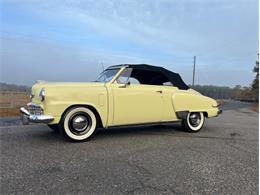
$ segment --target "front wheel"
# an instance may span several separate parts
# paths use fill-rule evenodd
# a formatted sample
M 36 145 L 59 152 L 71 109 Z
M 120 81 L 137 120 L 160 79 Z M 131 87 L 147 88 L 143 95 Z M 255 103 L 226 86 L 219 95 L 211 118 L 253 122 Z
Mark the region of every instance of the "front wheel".
M 190 112 L 189 114 L 188 112 L 186 119 L 183 119 L 182 122 L 182 126 L 186 131 L 193 132 L 197 132 L 201 130 L 204 124 L 205 118 L 204 114 L 201 112 Z
M 82 141 L 87 139 L 91 137 L 95 131 L 97 126 L 97 120 L 95 115 L 91 109 L 84 107 L 75 107 L 68 110 L 63 117 L 59 125 L 60 133 L 65 136 L 65 137 L 75 141 Z

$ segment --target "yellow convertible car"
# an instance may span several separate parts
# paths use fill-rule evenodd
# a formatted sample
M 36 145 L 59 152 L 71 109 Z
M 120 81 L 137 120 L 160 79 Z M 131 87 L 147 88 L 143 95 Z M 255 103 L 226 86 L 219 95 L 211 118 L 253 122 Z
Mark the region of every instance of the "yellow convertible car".
M 218 116 L 221 112 L 215 100 L 205 96 L 190 88 L 185 84 L 179 74 L 170 71 L 163 68 L 144 64 L 138 65 L 126 64 L 108 67 L 99 77 L 95 82 L 84 83 L 60 83 L 39 81 L 32 87 L 31 96 L 31 102 L 25 107 L 20 108 L 22 124 L 37 123 L 44 123 L 54 130 L 59 132 L 67 138 L 77 141 L 85 140 L 91 137 L 98 127 L 108 128 L 116 126 L 148 124 L 176 122 L 181 121 L 184 129 L 190 132 L 197 132 L 203 127 L 205 118 Z

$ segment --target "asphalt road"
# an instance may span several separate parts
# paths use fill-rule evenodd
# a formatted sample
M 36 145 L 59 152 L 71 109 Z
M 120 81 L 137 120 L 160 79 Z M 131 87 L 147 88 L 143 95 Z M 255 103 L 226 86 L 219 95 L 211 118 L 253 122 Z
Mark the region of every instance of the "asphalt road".
M 117 128 L 106 130 L 100 129 L 91 141 L 79 143 L 71 143 L 64 140 L 44 125 L 20 126 L 16 118 L 0 119 L 0 140 L 1 162 L 1 194 L 29 194 L 144 194 L 258 194 L 258 114 L 250 111 L 247 104 L 229 102 L 222 108 L 226 111 L 219 117 L 207 120 L 204 129 L 198 133 L 187 133 L 182 131 L 179 124 L 129 128 Z

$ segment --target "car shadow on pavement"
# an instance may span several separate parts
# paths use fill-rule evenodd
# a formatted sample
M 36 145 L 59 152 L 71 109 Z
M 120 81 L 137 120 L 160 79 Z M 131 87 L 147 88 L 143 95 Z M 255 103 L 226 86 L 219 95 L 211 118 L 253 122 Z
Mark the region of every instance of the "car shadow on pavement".
M 98 129 L 95 136 L 108 136 L 106 135 L 112 136 L 110 135 L 116 136 L 135 135 L 142 135 L 161 134 L 173 134 L 171 135 L 178 133 L 185 132 L 179 123 L 176 123 L 172 124 L 168 124 L 162 125 L 164 124 L 154 125 L 137 126 L 123 127 L 117 127 L 105 129 L 104 128 L 100 129 Z
M 36 139 L 41 142 L 41 141 L 46 143 L 46 142 L 50 143 L 51 142 L 55 142 L 64 140 L 61 135 L 57 132 L 54 131 L 47 126 L 43 125 L 37 128 L 37 130 L 33 130 L 35 131 L 29 133 L 29 134 L 26 135 L 29 136 L 33 136 L 34 139 Z M 33 127 L 36 128 L 36 127 L 37 126 Z
M 129 136 L 155 135 L 165 135 L 169 136 L 173 135 L 186 133 L 182 128 L 180 124 L 181 123 L 173 123 L 169 124 L 149 125 L 136 126 L 120 127 L 107 128 L 109 129 L 102 128 L 98 129 L 97 130 L 95 134 L 91 139 L 93 139 L 97 140 L 106 138 L 111 139 L 111 135 L 114 138 Z M 63 141 L 68 142 L 57 132 L 55 132 L 48 127 L 44 125 L 39 127 L 38 131 L 34 131 L 30 133 L 31 134 L 27 136 L 33 136 L 35 140 L 36 139 L 43 142 L 50 142 Z M 36 127 L 35 125 L 34 128 Z M 90 139 L 86 140 L 87 141 Z

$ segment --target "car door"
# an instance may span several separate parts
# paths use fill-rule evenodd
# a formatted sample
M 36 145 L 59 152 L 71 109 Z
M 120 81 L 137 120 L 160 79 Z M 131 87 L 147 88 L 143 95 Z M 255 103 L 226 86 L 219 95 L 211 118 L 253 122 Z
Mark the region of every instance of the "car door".
M 162 86 L 158 86 L 135 84 L 123 85 L 115 83 L 111 85 L 113 96 L 113 125 L 141 124 L 146 123 L 160 122 L 162 119 L 162 105 L 163 101 L 162 94 Z

